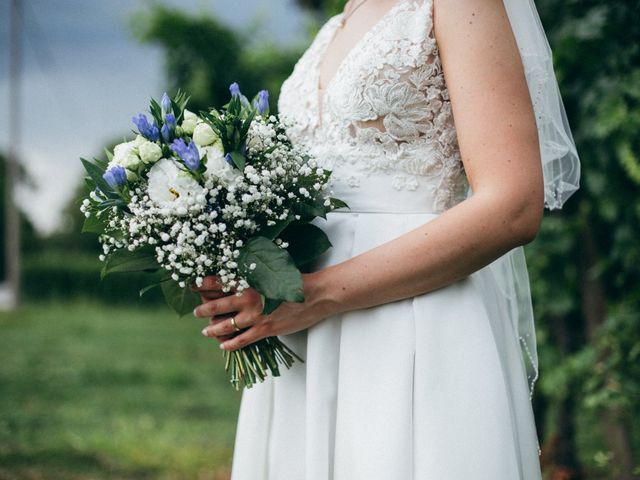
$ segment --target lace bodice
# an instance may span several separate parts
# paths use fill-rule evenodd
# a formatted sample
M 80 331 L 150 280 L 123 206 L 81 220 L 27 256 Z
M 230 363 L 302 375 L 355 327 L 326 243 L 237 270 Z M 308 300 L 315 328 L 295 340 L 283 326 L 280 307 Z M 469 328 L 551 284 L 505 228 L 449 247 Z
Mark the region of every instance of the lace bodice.
M 467 184 L 461 160 L 448 92 L 433 31 L 432 0 L 400 0 L 358 41 L 344 59 L 323 91 L 319 90 L 320 63 L 328 46 L 340 25 L 343 13 L 331 18 L 321 29 L 312 44 L 297 63 L 292 74 L 282 86 L 279 104 L 280 115 L 291 122 L 289 134 L 292 139 L 310 149 L 322 165 L 333 170 L 334 191 L 340 193 L 350 189 L 359 189 L 358 195 L 384 195 L 381 186 L 407 192 L 426 190 L 433 204 L 429 206 L 435 212 L 446 210 L 466 197 Z M 372 177 L 380 177 L 374 183 L 377 191 L 365 188 Z

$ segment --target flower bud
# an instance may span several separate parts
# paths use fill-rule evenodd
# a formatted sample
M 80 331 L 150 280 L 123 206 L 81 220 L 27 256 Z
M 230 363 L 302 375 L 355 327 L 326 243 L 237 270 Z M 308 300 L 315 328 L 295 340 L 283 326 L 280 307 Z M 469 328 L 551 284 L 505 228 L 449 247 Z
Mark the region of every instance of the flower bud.
M 199 119 L 194 113 L 190 111 L 185 109 L 184 112 L 184 118 L 181 126 L 184 132 L 188 135 L 192 135 Z
M 122 159 L 121 164 L 124 167 L 128 170 L 134 171 L 138 169 L 141 165 L 141 161 L 139 157 L 132 153 Z
M 159 160 L 162 156 L 162 150 L 160 146 L 155 143 L 150 142 L 146 142 L 138 147 L 140 159 L 146 164 L 154 163 Z

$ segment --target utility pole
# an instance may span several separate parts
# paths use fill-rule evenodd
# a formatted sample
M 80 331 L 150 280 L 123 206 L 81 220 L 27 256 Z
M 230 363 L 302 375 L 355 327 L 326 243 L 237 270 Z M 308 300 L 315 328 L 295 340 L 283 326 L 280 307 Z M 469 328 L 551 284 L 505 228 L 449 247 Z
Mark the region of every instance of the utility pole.
M 10 61 L 9 72 L 10 76 L 9 99 L 9 149 L 7 163 L 5 167 L 5 191 L 6 195 L 5 204 L 6 213 L 5 234 L 5 244 L 6 270 L 4 290 L 1 301 L 3 308 L 11 310 L 18 306 L 20 299 L 20 220 L 15 198 L 15 189 L 19 176 L 19 160 L 21 140 L 21 116 L 22 45 L 22 35 L 21 31 L 22 17 L 22 0 L 10 0 Z

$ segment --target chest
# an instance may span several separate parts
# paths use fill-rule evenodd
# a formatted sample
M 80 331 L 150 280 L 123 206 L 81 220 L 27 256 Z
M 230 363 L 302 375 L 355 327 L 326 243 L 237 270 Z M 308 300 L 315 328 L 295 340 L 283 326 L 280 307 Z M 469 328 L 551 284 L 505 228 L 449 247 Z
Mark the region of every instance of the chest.
M 297 64 L 291 76 L 281 88 L 280 112 L 293 119 L 300 133 L 312 134 L 318 127 L 353 137 L 362 129 L 372 128 L 387 136 L 387 140 L 414 141 L 426 130 L 415 122 L 428 122 L 428 94 L 431 87 L 442 89 L 444 85 L 433 29 L 431 0 L 399 0 L 396 4 L 376 21 L 368 24 L 364 34 L 354 34 L 358 39 L 339 37 L 348 33 L 340 28 L 343 15 L 335 16 L 325 24 L 310 47 Z M 431 106 L 440 107 L 443 102 L 437 101 Z

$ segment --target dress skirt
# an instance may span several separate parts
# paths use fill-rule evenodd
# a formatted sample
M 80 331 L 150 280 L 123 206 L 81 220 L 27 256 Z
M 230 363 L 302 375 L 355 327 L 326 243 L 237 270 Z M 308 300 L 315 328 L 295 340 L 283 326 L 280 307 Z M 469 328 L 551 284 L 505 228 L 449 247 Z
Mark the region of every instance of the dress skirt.
M 244 392 L 238 421 L 232 480 L 540 480 L 539 450 L 524 360 L 500 283 L 510 280 L 496 277 L 496 272 L 509 271 L 495 267 L 510 254 L 450 286 L 408 299 L 331 317 L 302 332 L 280 337 L 306 361 Z M 339 263 L 395 238 L 437 217 L 428 213 L 331 212 L 319 225 L 326 231 L 334 246 L 319 261 L 318 268 Z

